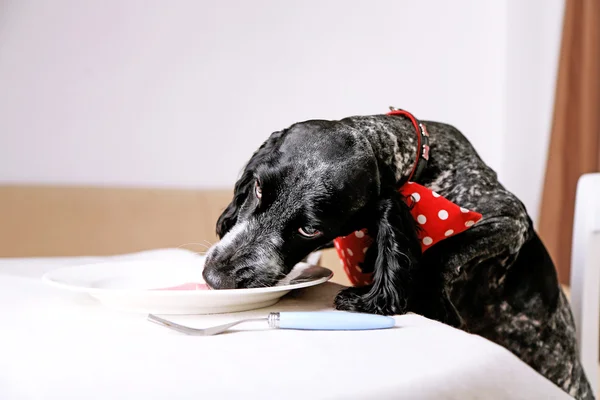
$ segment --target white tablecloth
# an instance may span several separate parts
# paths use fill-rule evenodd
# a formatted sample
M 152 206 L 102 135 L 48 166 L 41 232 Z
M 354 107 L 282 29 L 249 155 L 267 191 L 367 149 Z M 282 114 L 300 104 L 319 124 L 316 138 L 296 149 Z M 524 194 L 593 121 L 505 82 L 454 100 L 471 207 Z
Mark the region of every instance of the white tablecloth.
M 0 400 L 27 399 L 234 399 L 518 399 L 565 399 L 569 397 L 506 350 L 488 341 L 416 315 L 398 316 L 396 329 L 376 331 L 334 332 L 268 330 L 262 325 L 243 325 L 238 331 L 213 337 L 188 337 L 148 322 L 145 315 L 127 314 L 106 309 L 87 296 L 64 291 L 44 285 L 39 278 L 43 273 L 57 267 L 87 262 L 92 259 L 0 259 Z M 199 327 L 251 315 L 264 315 L 269 311 L 329 309 L 339 286 L 330 283 L 293 293 L 271 308 L 229 315 L 171 317 L 176 321 Z M 159 251 L 126 257 L 170 257 L 177 254 Z

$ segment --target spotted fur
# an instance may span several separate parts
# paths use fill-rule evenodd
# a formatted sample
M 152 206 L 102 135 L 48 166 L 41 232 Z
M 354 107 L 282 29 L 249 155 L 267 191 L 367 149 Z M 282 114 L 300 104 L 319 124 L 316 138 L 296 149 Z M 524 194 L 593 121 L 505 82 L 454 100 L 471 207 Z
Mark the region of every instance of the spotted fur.
M 252 157 L 236 186 L 233 200 L 219 220 L 217 230 L 223 240 L 212 248 L 206 262 L 205 278 L 214 287 L 253 287 L 259 282 L 271 284 L 312 251 L 328 245 L 334 238 L 366 227 L 374 236 L 374 244 L 367 252 L 363 271 L 373 273 L 373 286 L 344 289 L 335 299 L 337 309 L 384 314 L 396 314 L 413 311 L 487 338 L 505 347 L 578 400 L 594 398 L 577 355 L 574 324 L 569 305 L 559 286 L 554 266 L 522 202 L 498 181 L 496 173 L 484 163 L 465 136 L 452 126 L 438 122 L 424 121 L 430 136 L 431 153 L 427 168 L 416 181 L 461 206 L 481 213 L 484 219 L 467 231 L 442 241 L 421 255 L 415 223 L 396 186 L 410 175 L 417 151 L 416 134 L 410 120 L 399 116 L 375 115 L 350 117 L 337 121 L 304 121 L 272 135 Z M 308 224 L 319 228 L 321 235 L 310 239 L 298 237 L 297 228 Z M 254 181 L 265 182 L 263 199 L 256 199 L 252 192 Z

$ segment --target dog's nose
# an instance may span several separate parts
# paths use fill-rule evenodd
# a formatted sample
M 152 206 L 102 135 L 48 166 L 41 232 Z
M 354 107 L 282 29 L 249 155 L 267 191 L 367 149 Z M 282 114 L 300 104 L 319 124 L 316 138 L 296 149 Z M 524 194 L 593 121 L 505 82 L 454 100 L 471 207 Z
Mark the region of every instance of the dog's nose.
M 213 289 L 232 289 L 236 288 L 236 282 L 234 277 L 222 272 L 218 272 L 218 271 L 212 268 L 205 268 L 202 275 L 206 283 Z

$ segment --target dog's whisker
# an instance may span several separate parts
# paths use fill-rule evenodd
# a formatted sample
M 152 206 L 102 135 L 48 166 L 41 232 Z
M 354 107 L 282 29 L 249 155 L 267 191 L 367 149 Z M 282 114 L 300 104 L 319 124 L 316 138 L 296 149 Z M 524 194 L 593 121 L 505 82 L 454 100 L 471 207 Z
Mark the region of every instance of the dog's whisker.
M 186 246 L 195 245 L 204 247 L 207 251 L 208 250 L 210 246 L 207 246 L 206 244 L 195 242 L 189 242 L 191 243 L 187 243 L 177 246 L 178 250 L 180 248 L 184 248 L 184 246 Z
M 269 287 L 271 286 L 267 280 L 263 278 L 258 278 L 256 282 L 258 283 L 259 287 L 264 288 Z

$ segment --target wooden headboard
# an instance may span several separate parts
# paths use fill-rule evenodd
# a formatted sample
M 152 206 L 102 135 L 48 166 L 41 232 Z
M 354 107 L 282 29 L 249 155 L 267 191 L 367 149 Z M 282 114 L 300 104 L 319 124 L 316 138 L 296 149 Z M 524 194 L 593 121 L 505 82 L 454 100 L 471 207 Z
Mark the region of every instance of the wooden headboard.
M 103 255 L 131 252 L 160 247 L 176 247 L 190 242 L 215 241 L 215 220 L 231 199 L 231 191 L 223 190 L 208 191 L 147 189 L 38 186 L 0 186 L 0 256 L 8 257 Z
M 109 255 L 133 252 L 150 249 L 181 246 L 194 251 L 203 252 L 208 244 L 217 240 L 215 229 L 216 220 L 231 199 L 233 190 L 134 189 L 130 188 L 43 186 L 0 186 L 0 257 L 36 257 L 61 256 Z M 326 250 L 321 264 L 334 270 L 336 282 L 348 284 L 333 250 Z

